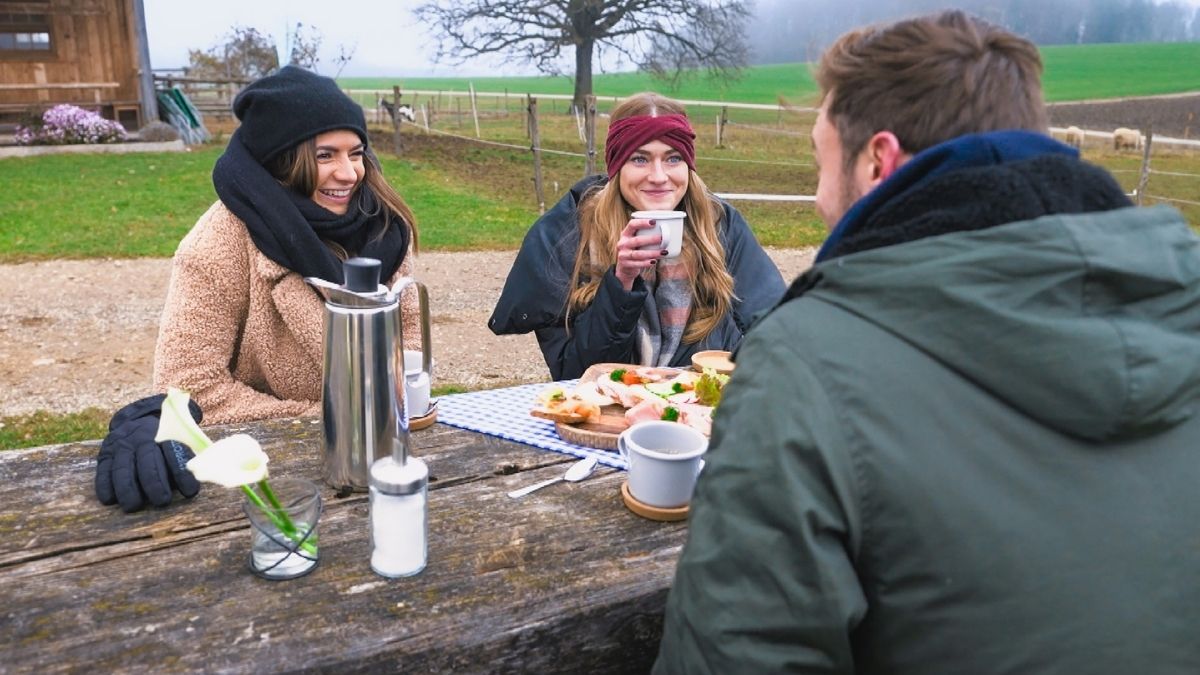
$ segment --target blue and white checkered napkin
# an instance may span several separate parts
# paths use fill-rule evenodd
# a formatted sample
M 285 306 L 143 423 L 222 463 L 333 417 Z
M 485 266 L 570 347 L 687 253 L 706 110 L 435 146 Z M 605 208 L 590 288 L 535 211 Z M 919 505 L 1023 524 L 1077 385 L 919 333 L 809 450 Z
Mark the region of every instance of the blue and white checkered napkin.
M 627 469 L 627 463 L 615 452 L 581 446 L 565 441 L 557 435 L 554 422 L 531 416 L 530 411 L 535 405 L 537 394 L 551 384 L 541 383 L 443 396 L 438 401 L 438 422 L 578 457 L 595 457 L 601 464 L 620 469 Z M 567 389 L 573 388 L 578 380 L 569 380 L 556 383 Z

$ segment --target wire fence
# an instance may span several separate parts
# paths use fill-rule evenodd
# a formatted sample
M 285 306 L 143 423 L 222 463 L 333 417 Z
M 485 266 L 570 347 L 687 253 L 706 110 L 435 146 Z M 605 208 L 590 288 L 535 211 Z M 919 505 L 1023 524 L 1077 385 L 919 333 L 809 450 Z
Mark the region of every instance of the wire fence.
M 1146 193 L 1145 198 L 1174 203 L 1185 204 L 1193 206 L 1200 206 L 1200 201 L 1196 201 L 1180 198 L 1176 198 L 1147 194 Z
M 539 98 L 563 102 L 571 100 L 571 96 L 533 96 L 508 93 L 361 90 L 351 92 L 360 98 L 371 97 L 371 102 L 360 102 L 380 116 L 384 114 L 383 98 L 390 92 L 397 101 L 400 94 L 421 120 L 408 126 L 465 143 L 501 148 L 532 155 L 536 184 L 540 184 L 540 155 L 552 155 L 583 160 L 587 171 L 594 172 L 602 153 L 596 151 L 595 118 L 607 116 L 595 110 L 595 100 L 617 101 L 616 97 L 593 98 L 587 111 L 550 108 L 552 136 L 559 148 L 547 148 L 529 135 L 537 107 L 529 105 Z M 764 158 L 723 156 L 710 152 L 697 155 L 697 160 L 706 163 L 724 163 L 808 171 L 815 168 L 815 162 L 780 158 L 780 150 L 809 137 L 815 110 L 784 106 L 752 105 L 706 101 L 687 101 L 690 106 L 716 107 L 715 123 L 708 122 L 710 133 L 703 143 L 698 136 L 697 145 L 744 154 L 769 156 Z M 1193 161 L 1174 161 L 1173 157 L 1181 153 L 1195 158 L 1194 150 L 1200 150 L 1200 141 L 1165 137 L 1139 131 L 1135 150 L 1145 150 L 1141 168 L 1129 168 L 1127 153 L 1118 148 L 1092 156 L 1098 145 L 1095 138 L 1116 143 L 1115 132 L 1081 130 L 1077 144 L 1082 145 L 1084 138 L 1091 138 L 1088 158 L 1104 166 L 1124 183 L 1127 193 L 1140 203 L 1158 200 L 1188 207 L 1200 206 L 1200 185 L 1190 185 L 1191 180 L 1200 179 L 1200 173 L 1188 170 L 1198 165 Z M 732 190 L 718 193 L 727 200 L 813 203 L 816 198 L 810 194 L 771 194 L 750 190 Z M 564 143 L 564 121 L 588 151 L 561 150 Z M 530 143 L 512 142 L 514 117 Z M 702 111 L 690 114 L 698 134 L 705 137 Z M 803 149 L 795 145 L 798 158 L 809 154 L 806 142 Z M 484 130 L 502 139 L 484 138 Z M 1053 133 L 1065 134 L 1068 129 L 1052 128 Z M 491 96 L 490 108 L 479 101 Z M 538 194 L 538 204 L 544 209 L 544 199 Z M 798 184 L 810 180 L 801 176 Z M 731 110 L 739 119 L 730 119 Z
M 1163 171 L 1152 169 L 1150 169 L 1150 173 L 1160 175 L 1196 178 L 1200 178 L 1200 174 L 1181 172 L 1167 171 Z

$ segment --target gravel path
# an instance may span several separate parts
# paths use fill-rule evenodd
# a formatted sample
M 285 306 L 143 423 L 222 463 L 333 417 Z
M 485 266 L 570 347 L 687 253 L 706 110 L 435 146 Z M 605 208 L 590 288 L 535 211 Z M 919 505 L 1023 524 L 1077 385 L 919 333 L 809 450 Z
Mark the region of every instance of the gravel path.
M 96 407 L 110 411 L 151 392 L 150 379 L 158 320 L 169 277 L 169 259 L 132 259 L 124 260 L 53 261 L 0 266 L 0 287 L 6 300 L 0 308 L 0 417 L 28 414 L 40 410 L 61 413 Z M 456 384 L 473 389 L 550 379 L 533 335 L 495 337 L 485 325 L 516 253 L 509 252 L 423 253 L 418 260 L 418 276 L 430 289 L 437 385 Z M 811 265 L 814 249 L 767 249 L 788 281 Z

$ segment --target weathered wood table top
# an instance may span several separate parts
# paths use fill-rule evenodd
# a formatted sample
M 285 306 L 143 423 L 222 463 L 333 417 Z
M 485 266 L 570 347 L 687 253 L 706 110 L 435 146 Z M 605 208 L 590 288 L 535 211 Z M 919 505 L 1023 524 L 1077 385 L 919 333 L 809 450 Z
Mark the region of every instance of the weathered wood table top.
M 250 531 L 240 491 L 205 485 L 197 497 L 131 515 L 99 504 L 93 493 L 97 441 L 0 453 L 0 672 L 267 672 L 307 670 L 337 672 L 644 672 L 652 665 L 661 631 L 662 611 L 686 531 L 686 524 L 649 522 L 624 509 L 618 492 L 625 473 L 602 467 L 586 482 L 559 484 L 512 501 L 505 492 L 561 474 L 574 458 L 439 424 L 413 435 L 414 452 L 430 466 L 428 567 L 418 576 L 390 581 L 371 572 L 367 495 L 341 497 L 324 487 L 325 512 L 320 520 L 321 563 L 309 576 L 283 582 L 260 579 L 248 570 Z M 241 431 L 258 438 L 271 458 L 271 476 L 300 476 L 321 484 L 321 426 L 306 418 L 209 428 L 213 439 Z

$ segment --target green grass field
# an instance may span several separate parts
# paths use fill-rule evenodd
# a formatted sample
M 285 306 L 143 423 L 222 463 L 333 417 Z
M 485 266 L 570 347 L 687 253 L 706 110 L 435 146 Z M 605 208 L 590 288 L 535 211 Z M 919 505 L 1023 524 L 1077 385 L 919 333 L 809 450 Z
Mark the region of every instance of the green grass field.
M 642 73 L 595 74 L 593 82 L 594 91 L 599 96 L 624 96 L 646 90 L 662 91 L 680 99 L 730 101 L 775 104 L 781 96 L 796 104 L 810 104 L 817 91 L 807 64 L 776 64 L 756 66 L 746 69 L 742 78 L 730 83 L 715 82 L 702 74 L 694 74 L 685 78 L 675 90 L 665 83 Z M 573 93 L 573 79 L 565 76 L 543 76 L 539 77 L 481 78 L 423 78 L 351 77 L 339 79 L 339 84 L 348 89 L 390 89 L 395 85 L 417 90 L 466 91 L 472 83 L 477 91 L 488 92 L 534 93 L 569 95 Z
M 1041 47 L 1045 66 L 1044 85 L 1048 102 L 1200 91 L 1200 42 L 1184 43 L 1110 44 Z M 740 80 L 727 84 L 709 81 L 700 75 L 693 75 L 672 91 L 665 83 L 639 73 L 596 74 L 593 85 L 597 96 L 622 96 L 645 90 L 663 91 L 682 99 L 774 104 L 782 97 L 793 104 L 804 105 L 814 103 L 816 88 L 810 72 L 810 64 L 794 63 L 756 66 L 747 69 Z M 348 89 L 390 89 L 395 85 L 416 90 L 466 91 L 472 83 L 478 91 L 519 93 L 570 94 L 574 91 L 571 77 L 545 77 L 508 78 L 340 78 L 339 83 Z
M 224 145 L 214 143 L 183 153 L 118 154 L 69 154 L 0 160 L 0 172 L 8 189 L 0 194 L 0 263 L 63 258 L 128 257 L 167 257 L 216 197 L 211 181 L 211 169 Z M 406 151 L 400 158 L 390 152 L 391 135 L 380 129 L 373 140 L 388 178 L 412 206 L 419 222 L 421 248 L 427 250 L 514 250 L 539 212 L 533 196 L 531 161 L 527 150 L 481 145 L 457 138 L 425 134 L 411 125 L 404 131 Z M 807 139 L 793 136 L 771 143 L 749 130 L 730 134 L 738 145 L 702 151 L 711 159 L 702 173 L 712 189 L 734 192 L 814 190 L 815 175 L 809 165 Z M 765 244 L 780 246 L 817 245 L 825 232 L 810 207 L 747 202 L 742 209 Z M 549 206 L 583 174 L 583 159 L 547 153 L 544 158 L 545 198 Z M 544 147 L 580 152 L 573 116 L 545 115 L 543 122 Z M 483 138 L 527 147 L 521 115 L 486 119 Z M 461 120 L 444 124 L 450 133 L 468 133 Z
M 1184 43 L 1126 44 L 1108 44 L 1065 46 L 1050 46 L 1041 48 L 1045 66 L 1044 84 L 1047 100 L 1054 102 L 1200 91 L 1200 42 Z

